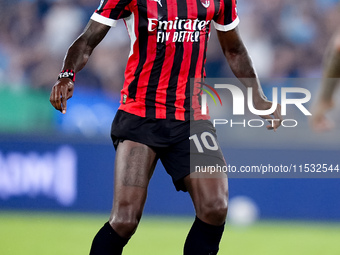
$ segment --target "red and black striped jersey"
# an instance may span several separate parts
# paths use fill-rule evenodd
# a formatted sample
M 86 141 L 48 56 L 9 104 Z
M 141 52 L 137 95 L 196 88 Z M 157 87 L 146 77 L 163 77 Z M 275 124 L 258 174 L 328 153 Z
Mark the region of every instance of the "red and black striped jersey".
M 143 117 L 162 119 L 172 119 L 183 120 L 196 119 L 206 119 L 210 117 L 200 115 L 200 95 L 202 91 L 194 86 L 190 86 L 190 78 L 200 78 L 205 77 L 204 65 L 206 60 L 206 53 L 212 21 L 217 30 L 226 31 L 233 29 L 237 26 L 239 21 L 236 8 L 236 0 L 102 0 L 100 5 L 90 19 L 114 27 L 118 19 L 124 19 L 131 41 L 131 49 L 125 73 L 125 80 L 121 94 L 121 104 L 119 109 Z

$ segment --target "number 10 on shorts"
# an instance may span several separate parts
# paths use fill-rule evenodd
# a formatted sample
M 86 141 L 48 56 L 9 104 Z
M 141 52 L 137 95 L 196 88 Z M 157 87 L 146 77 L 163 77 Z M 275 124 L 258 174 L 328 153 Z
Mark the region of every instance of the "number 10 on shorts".
M 193 141 L 199 153 L 204 153 L 204 151 L 203 147 L 204 147 L 209 150 L 213 151 L 217 151 L 219 148 L 218 144 L 215 137 L 210 133 L 208 132 L 204 132 L 199 136 L 196 134 L 189 137 L 190 140 L 194 140 Z

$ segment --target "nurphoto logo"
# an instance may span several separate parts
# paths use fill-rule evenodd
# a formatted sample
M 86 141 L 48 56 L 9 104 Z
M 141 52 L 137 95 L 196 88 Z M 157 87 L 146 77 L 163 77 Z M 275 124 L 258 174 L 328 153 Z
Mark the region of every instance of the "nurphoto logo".
M 202 90 L 201 99 L 201 115 L 208 115 L 208 107 L 207 98 L 208 94 L 216 106 L 217 104 L 216 97 L 222 107 L 224 105 L 220 96 L 224 93 L 229 93 L 232 97 L 232 116 L 245 116 L 245 105 L 251 113 L 258 116 L 263 116 L 270 115 L 277 109 L 279 102 L 281 105 L 281 112 L 282 116 L 287 116 L 287 106 L 292 105 L 298 109 L 303 115 L 308 116 L 312 115 L 306 107 L 305 104 L 311 100 L 311 92 L 307 89 L 299 87 L 280 87 L 280 93 L 281 95 L 279 99 L 279 88 L 275 87 L 272 88 L 272 105 L 270 109 L 262 110 L 257 109 L 254 107 L 253 96 L 253 88 L 248 87 L 245 94 L 237 85 L 227 84 L 215 84 L 212 86 L 202 82 L 195 82 L 201 84 L 200 90 Z M 247 121 L 245 119 L 241 122 L 236 122 L 231 119 L 230 120 L 224 119 L 212 119 L 214 126 L 221 125 L 230 124 L 231 127 L 238 125 L 253 127 L 261 127 L 265 125 L 265 121 L 261 119 L 251 119 Z M 295 127 L 298 125 L 298 121 L 294 119 L 284 119 L 281 123 L 283 127 Z M 275 119 L 266 120 L 274 126 L 274 122 L 281 120 Z

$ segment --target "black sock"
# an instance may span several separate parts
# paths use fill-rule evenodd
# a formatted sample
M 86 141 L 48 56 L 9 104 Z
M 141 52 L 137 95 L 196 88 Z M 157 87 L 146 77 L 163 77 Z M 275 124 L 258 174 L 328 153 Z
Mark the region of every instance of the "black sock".
M 219 249 L 219 245 L 224 229 L 224 224 L 221 226 L 216 226 L 208 224 L 202 221 L 196 217 L 196 218 L 188 235 L 184 247 L 184 255 L 216 255 Z
M 118 235 L 108 222 L 99 230 L 99 231 L 94 238 L 92 244 L 90 252 L 90 255 L 121 255 L 122 253 L 123 248 L 127 243 L 129 239 L 124 238 Z

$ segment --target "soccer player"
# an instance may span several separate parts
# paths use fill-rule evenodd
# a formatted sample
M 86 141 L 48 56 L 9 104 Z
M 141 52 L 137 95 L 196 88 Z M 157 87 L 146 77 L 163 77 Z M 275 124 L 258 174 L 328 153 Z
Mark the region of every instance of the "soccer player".
M 66 113 L 68 99 L 72 97 L 74 88 L 75 74 L 85 66 L 93 50 L 105 36 L 111 27 L 115 25 L 118 19 L 124 19 L 131 41 L 131 49 L 125 73 L 125 80 L 121 94 L 121 104 L 112 124 L 111 136 L 116 149 L 113 209 L 108 222 L 100 229 L 93 241 L 90 255 L 114 255 L 122 253 L 123 248 L 134 233 L 141 218 L 147 194 L 148 184 L 159 158 L 171 178 L 177 190 L 188 191 L 192 199 L 196 213 L 196 218 L 188 235 L 184 247 L 184 255 L 200 255 L 217 254 L 227 213 L 228 191 L 228 182 L 225 174 L 217 174 L 211 178 L 203 178 L 192 170 L 190 151 L 195 164 L 202 166 L 207 163 L 222 166 L 226 164 L 220 148 L 216 140 L 216 134 L 208 115 L 201 115 L 201 89 L 190 85 L 191 77 L 200 79 L 205 76 L 204 65 L 211 24 L 214 23 L 223 52 L 234 73 L 246 87 L 253 87 L 253 100 L 255 108 L 259 110 L 271 109 L 272 104 L 263 94 L 250 58 L 237 30 L 239 20 L 236 8 L 236 0 L 104 0 L 98 7 L 81 36 L 71 45 L 65 57 L 63 67 L 58 79 L 52 90 L 50 100 L 53 106 L 62 113 Z M 260 116 L 266 119 L 278 119 L 266 128 L 275 130 L 280 126 L 281 116 L 279 106 L 271 116 Z M 201 83 L 193 83 L 197 86 Z
M 338 29 L 331 40 L 328 48 L 325 54 L 325 60 L 323 73 L 323 77 L 321 87 L 318 98 L 316 103 L 313 107 L 311 121 L 311 125 L 314 130 L 319 132 L 328 130 L 332 129 L 334 124 L 328 119 L 326 117 L 326 113 L 333 108 L 334 104 L 333 99 L 333 95 L 336 90 L 337 85 L 339 85 L 340 71 L 340 29 Z

